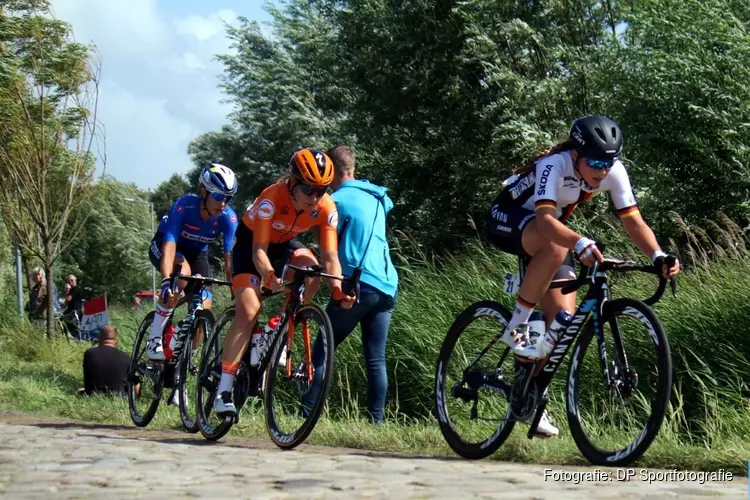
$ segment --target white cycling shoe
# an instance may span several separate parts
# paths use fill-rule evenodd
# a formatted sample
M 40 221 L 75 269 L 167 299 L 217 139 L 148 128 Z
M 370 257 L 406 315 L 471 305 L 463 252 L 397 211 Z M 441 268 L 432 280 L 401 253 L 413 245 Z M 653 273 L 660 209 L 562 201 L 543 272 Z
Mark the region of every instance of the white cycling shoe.
M 150 360 L 155 361 L 165 361 L 165 356 L 163 348 L 162 337 L 156 337 L 148 339 L 147 351 L 147 355 Z
M 523 323 L 518 325 L 513 330 L 507 329 L 504 333 L 503 340 L 511 349 L 515 355 L 533 360 L 537 360 L 546 356 L 544 352 L 540 350 L 542 342 L 540 336 L 531 336 L 532 333 L 528 324 Z
M 551 438 L 557 436 L 560 430 L 552 424 L 549 418 L 547 411 L 545 410 L 538 424 L 535 434 L 537 437 L 544 438 Z M 520 422 L 531 425 L 534 416 L 533 412 L 532 415 L 526 420 Z

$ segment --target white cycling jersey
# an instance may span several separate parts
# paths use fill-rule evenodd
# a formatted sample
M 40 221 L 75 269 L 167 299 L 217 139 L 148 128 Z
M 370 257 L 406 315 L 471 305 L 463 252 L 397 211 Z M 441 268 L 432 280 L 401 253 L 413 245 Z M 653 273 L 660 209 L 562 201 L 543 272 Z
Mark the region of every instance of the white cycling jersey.
M 500 206 L 519 206 L 532 211 L 541 206 L 547 206 L 555 208 L 556 217 L 564 222 L 577 205 L 584 202 L 599 191 L 609 191 L 619 216 L 624 216 L 637 210 L 637 204 L 625 166 L 619 160 L 615 161 L 607 176 L 597 189 L 592 189 L 581 179 L 576 176 L 571 152 L 567 151 L 538 159 L 535 170 L 519 174 L 515 174 L 504 181 L 505 188 L 498 199 Z

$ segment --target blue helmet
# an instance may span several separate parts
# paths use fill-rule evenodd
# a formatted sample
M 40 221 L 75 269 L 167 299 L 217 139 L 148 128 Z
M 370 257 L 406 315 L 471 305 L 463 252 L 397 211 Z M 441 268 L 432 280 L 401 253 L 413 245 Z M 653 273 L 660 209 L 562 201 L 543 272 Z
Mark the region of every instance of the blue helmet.
M 233 171 L 224 165 L 213 163 L 208 166 L 204 167 L 200 175 L 199 180 L 200 184 L 204 186 L 208 192 L 215 193 L 220 193 L 230 197 L 236 194 L 238 185 L 236 177 Z

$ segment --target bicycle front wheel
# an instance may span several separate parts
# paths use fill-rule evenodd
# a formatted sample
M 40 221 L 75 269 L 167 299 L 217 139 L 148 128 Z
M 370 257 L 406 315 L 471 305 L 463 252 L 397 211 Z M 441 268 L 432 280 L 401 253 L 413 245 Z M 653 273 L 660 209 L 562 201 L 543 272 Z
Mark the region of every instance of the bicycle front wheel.
M 178 396 L 181 421 L 186 431 L 190 433 L 197 433 L 200 425 L 196 411 L 190 407 L 188 394 L 194 395 L 197 388 L 197 375 L 200 363 L 204 356 L 208 344 L 205 340 L 212 332 L 216 322 L 214 314 L 211 310 L 200 310 L 196 315 L 192 330 L 183 345 L 178 367 L 179 380 L 178 387 Z
M 602 317 L 588 322 L 574 348 L 568 372 L 567 395 L 567 416 L 572 435 L 581 453 L 594 465 L 625 466 L 640 458 L 655 439 L 663 422 L 669 402 L 672 380 L 672 364 L 669 342 L 659 319 L 649 306 L 638 300 L 624 298 L 605 303 Z M 601 330 L 596 332 L 595 323 L 601 324 Z M 598 344 L 589 349 L 595 337 Z
M 308 437 L 318 421 L 330 389 L 333 367 L 333 330 L 328 316 L 322 308 L 315 304 L 307 304 L 298 308 L 296 314 L 297 323 L 290 333 L 288 323 L 282 329 L 273 345 L 270 361 L 265 371 L 264 402 L 267 429 L 272 440 L 278 447 L 287 449 L 296 447 Z M 287 349 L 289 335 L 292 334 L 291 351 Z
M 131 419 L 137 427 L 145 427 L 151 422 L 158 408 L 163 388 L 163 363 L 150 361 L 146 352 L 149 331 L 154 319 L 155 312 L 151 311 L 144 319 L 138 329 L 133 347 L 127 381 L 129 408 Z
M 211 331 L 207 331 L 208 339 L 205 343 L 195 388 L 196 410 L 200 432 L 207 440 L 217 440 L 224 436 L 231 428 L 234 420 L 227 418 L 219 418 L 213 410 L 214 401 L 221 377 L 221 362 L 223 350 L 223 338 L 234 318 L 235 307 L 231 307 L 221 314 Z

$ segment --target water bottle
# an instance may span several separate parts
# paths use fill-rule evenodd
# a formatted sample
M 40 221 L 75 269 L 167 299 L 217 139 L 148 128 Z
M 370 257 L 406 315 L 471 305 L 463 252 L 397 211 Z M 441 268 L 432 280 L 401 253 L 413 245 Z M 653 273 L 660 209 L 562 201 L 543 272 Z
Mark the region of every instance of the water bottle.
M 252 334 L 251 338 L 251 342 L 250 357 L 249 364 L 254 367 L 257 366 L 260 360 L 262 353 L 261 349 L 264 342 L 263 333 L 263 329 L 257 324 Z
M 163 338 L 163 348 L 165 356 L 165 360 L 168 361 L 172 358 L 173 352 L 170 346 L 172 339 L 174 335 L 174 331 L 175 329 L 173 324 L 169 323 L 165 330 Z
M 169 347 L 173 353 L 179 353 L 187 333 L 184 324 L 184 320 L 181 320 L 175 328 L 172 336 L 169 343 Z
M 280 316 L 275 316 L 270 318 L 268 322 L 265 326 L 263 336 L 264 340 L 263 349 L 263 355 L 267 354 L 267 351 L 270 346 L 273 339 L 273 332 L 277 327 L 280 320 Z M 284 347 L 279 364 L 283 367 L 285 366 L 286 358 L 286 351 Z
M 544 355 L 548 355 L 551 353 L 561 334 L 567 326 L 569 326 L 573 318 L 571 314 L 564 310 L 561 310 L 556 316 L 550 326 L 545 335 L 541 350 Z

